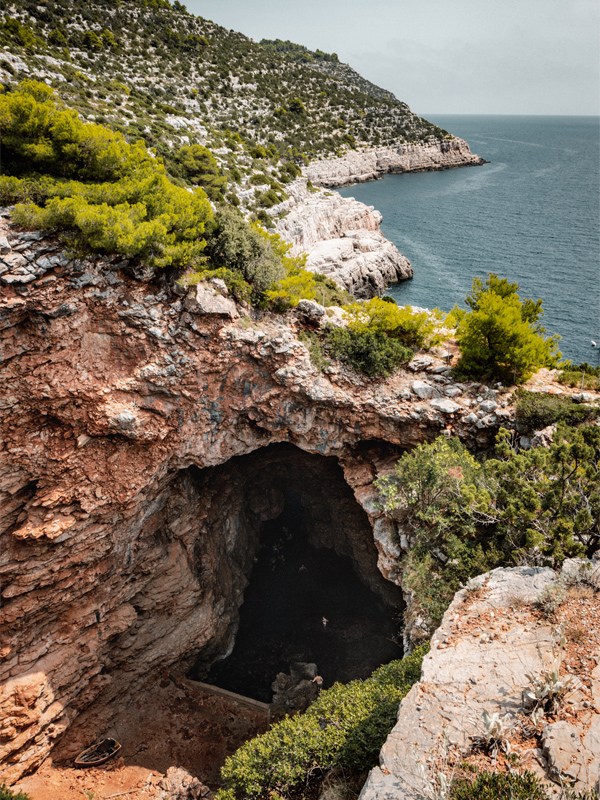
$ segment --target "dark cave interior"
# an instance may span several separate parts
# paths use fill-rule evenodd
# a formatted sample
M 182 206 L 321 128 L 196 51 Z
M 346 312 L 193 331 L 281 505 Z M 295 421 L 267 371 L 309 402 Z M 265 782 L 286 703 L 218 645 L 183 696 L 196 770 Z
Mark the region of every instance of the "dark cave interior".
M 377 554 L 368 517 L 353 495 L 337 459 L 307 453 L 290 445 L 273 445 L 215 468 L 206 485 L 215 495 L 214 486 L 224 486 L 238 499 L 237 514 L 253 532 L 247 540 L 252 553 L 245 571 L 247 579 L 233 649 L 226 657 L 214 662 L 207 675 L 205 661 L 199 661 L 189 676 L 267 703 L 273 698 L 272 683 L 279 672 L 289 673 L 291 665 L 298 662 L 314 663 L 326 689 L 335 682 L 367 677 L 376 667 L 402 656 L 401 622 L 402 602 L 400 589 L 383 578 L 377 570 Z

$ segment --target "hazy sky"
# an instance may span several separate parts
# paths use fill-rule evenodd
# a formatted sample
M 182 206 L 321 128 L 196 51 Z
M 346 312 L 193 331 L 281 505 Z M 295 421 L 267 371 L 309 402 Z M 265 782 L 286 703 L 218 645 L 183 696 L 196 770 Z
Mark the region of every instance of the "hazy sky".
M 392 91 L 418 114 L 600 114 L 600 5 L 597 0 L 293 0 L 182 0 L 191 12 L 243 33 L 257 41 L 263 38 L 289 39 L 313 49 L 334 52 L 372 82 Z

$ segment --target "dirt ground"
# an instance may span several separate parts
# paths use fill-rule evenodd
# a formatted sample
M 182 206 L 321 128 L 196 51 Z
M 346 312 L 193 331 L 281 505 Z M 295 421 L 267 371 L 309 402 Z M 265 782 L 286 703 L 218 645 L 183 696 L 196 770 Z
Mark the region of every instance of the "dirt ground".
M 267 716 L 259 710 L 240 706 L 233 700 L 208 694 L 191 680 L 166 680 L 119 715 L 111 729 L 105 735 L 115 737 L 122 745 L 122 750 L 115 758 L 98 767 L 81 769 L 72 767 L 72 761 L 55 763 L 49 758 L 35 774 L 22 779 L 11 789 L 24 791 L 34 800 L 104 800 L 117 796 L 123 800 L 146 800 L 163 797 L 162 779 L 169 767 L 182 767 L 213 790 L 219 786 L 219 770 L 226 757 L 237 749 L 242 742 L 265 730 L 267 726 Z

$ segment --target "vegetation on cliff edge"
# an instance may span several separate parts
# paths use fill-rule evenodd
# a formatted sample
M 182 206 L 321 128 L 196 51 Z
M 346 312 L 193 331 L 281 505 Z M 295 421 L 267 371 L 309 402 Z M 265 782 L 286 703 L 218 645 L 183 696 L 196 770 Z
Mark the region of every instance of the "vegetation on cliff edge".
M 431 444 L 422 444 L 400 458 L 392 475 L 382 477 L 376 483 L 383 508 L 396 522 L 407 552 L 401 559 L 402 585 L 412 598 L 406 622 L 416 634 L 415 621 L 424 639 L 428 637 L 438 625 L 455 592 L 471 578 L 496 567 L 526 564 L 559 567 L 566 557 L 591 556 L 600 546 L 600 429 L 596 424 L 570 428 L 560 424 L 549 447 L 518 450 L 511 446 L 510 434 L 502 428 L 497 438 L 496 456 L 480 462 L 471 455 L 457 438 L 440 437 Z
M 455 325 L 461 356 L 456 372 L 466 377 L 487 378 L 497 378 L 506 383 L 516 383 L 527 379 L 538 368 L 556 366 L 560 354 L 558 350 L 558 336 L 543 338 L 547 332 L 539 322 L 543 315 L 542 300 L 521 300 L 518 294 L 518 285 L 489 272 L 486 281 L 475 277 L 471 293 L 465 298 L 470 311 L 455 307 L 448 317 L 449 324 Z
M 429 646 L 423 645 L 401 660 L 392 662 L 377 669 L 370 678 L 335 685 L 321 694 L 305 713 L 285 719 L 271 727 L 269 731 L 249 741 L 226 760 L 221 772 L 226 787 L 217 794 L 218 800 L 267 799 L 284 793 L 288 796 L 323 777 L 326 772 L 336 767 L 343 768 L 347 775 L 360 773 L 376 764 L 379 751 L 396 720 L 399 702 L 420 677 L 422 660 Z

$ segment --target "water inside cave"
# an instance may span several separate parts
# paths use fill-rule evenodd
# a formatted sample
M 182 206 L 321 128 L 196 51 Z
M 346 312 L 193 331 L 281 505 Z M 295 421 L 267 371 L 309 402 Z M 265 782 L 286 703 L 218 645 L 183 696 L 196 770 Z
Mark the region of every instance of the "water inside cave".
M 288 672 L 294 662 L 314 662 L 326 688 L 337 681 L 346 682 L 356 678 L 365 678 L 380 665 L 402 656 L 400 628 L 400 609 L 389 605 L 359 578 L 351 559 L 328 548 L 315 546 L 309 542 L 311 518 L 302 504 L 302 489 L 289 489 L 284 492 L 284 510 L 278 517 L 263 523 L 258 548 L 240 612 L 240 622 L 233 650 L 228 657 L 215 663 L 203 680 L 233 692 L 269 703 L 273 695 L 271 684 L 279 672 Z

